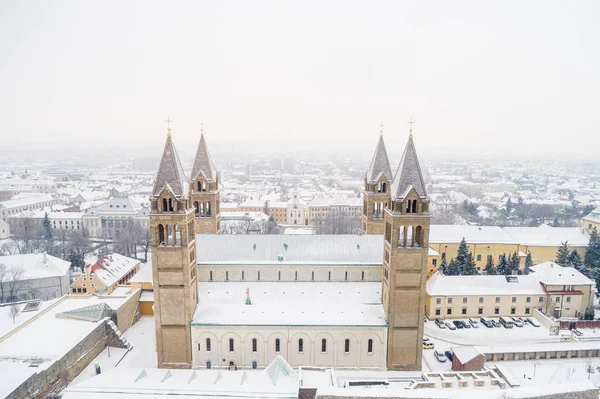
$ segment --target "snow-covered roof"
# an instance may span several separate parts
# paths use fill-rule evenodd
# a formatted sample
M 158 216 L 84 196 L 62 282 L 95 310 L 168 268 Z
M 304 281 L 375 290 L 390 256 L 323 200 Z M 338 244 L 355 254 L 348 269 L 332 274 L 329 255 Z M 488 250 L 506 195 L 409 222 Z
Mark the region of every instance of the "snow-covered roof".
M 504 230 L 497 226 L 481 226 L 459 225 L 431 225 L 430 230 L 429 243 L 459 243 L 464 237 L 468 244 L 517 244 L 517 241 Z
M 117 282 L 138 265 L 140 261 L 136 259 L 127 257 L 116 253 L 108 255 L 103 259 L 97 261 L 92 267 L 92 271 L 95 277 L 106 286 L 109 287 Z
M 100 205 L 92 207 L 87 210 L 86 215 L 116 214 L 120 213 L 127 214 L 136 214 L 142 207 L 140 204 L 126 197 L 114 197 L 105 202 Z
M 593 285 L 594 282 L 572 267 L 564 267 L 549 261 L 530 267 L 536 277 L 540 280 L 539 281 L 546 285 Z
M 361 282 L 277 282 L 202 282 L 198 283 L 199 299 L 191 325 L 300 325 L 323 326 L 367 326 L 382 327 L 387 326 L 385 315 L 381 301 L 381 283 Z M 252 305 L 246 305 L 246 292 L 248 288 Z
M 12 209 L 26 206 L 35 205 L 46 202 L 57 201 L 49 194 L 40 194 L 33 196 L 29 196 L 22 198 L 16 199 L 12 199 L 0 202 L 0 208 Z
M 483 355 L 476 347 L 472 346 L 463 346 L 461 347 L 453 347 L 452 350 L 453 354 L 457 357 L 462 364 L 464 364 L 472 360 L 478 356 Z
M 149 260 L 146 264 L 141 264 L 141 268 L 134 275 L 129 281 L 131 283 L 153 283 L 152 265 Z
M 589 236 L 581 227 L 552 227 L 547 225 L 543 225 L 538 227 L 505 227 L 503 230 L 518 243 L 522 245 L 533 246 L 548 246 L 555 247 L 560 246 L 563 242 L 568 241 L 569 246 L 576 246 L 580 247 L 587 246 L 589 242 Z
M 379 235 L 213 235 L 197 234 L 196 243 L 198 264 L 206 265 L 231 264 L 333 264 L 356 265 L 381 265 L 383 258 L 383 236 Z
M 19 254 L 15 255 L 0 256 L 0 264 L 6 265 L 9 269 L 20 268 L 24 270 L 22 278 L 23 280 L 47 278 L 52 277 L 63 277 L 69 274 L 70 262 L 60 259 L 50 255 L 42 254 Z
M 426 291 L 429 296 L 462 296 L 479 295 L 483 296 L 498 295 L 545 295 L 545 292 L 536 275 L 526 275 L 512 276 L 514 281 L 509 283 L 505 276 L 501 275 L 450 276 L 446 276 L 436 272 L 426 283 Z
M 201 397 L 211 399 L 215 398 L 246 399 L 270 398 L 275 399 L 281 398 L 289 399 L 297 397 L 299 383 L 297 373 L 278 355 L 264 370 L 240 370 L 232 371 L 213 369 L 180 370 L 162 369 L 139 369 L 117 368 L 110 370 L 99 375 L 68 387 L 63 394 L 63 399 L 77 399 L 81 398 L 98 399 L 106 399 L 116 397 L 121 397 L 129 399 L 141 399 L 165 395 L 184 399 L 188 399 Z

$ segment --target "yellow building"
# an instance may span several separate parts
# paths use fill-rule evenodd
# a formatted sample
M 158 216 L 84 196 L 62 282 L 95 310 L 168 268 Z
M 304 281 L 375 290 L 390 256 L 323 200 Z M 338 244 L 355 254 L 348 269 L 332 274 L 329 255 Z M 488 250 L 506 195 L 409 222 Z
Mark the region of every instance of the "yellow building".
M 492 256 L 494 264 L 498 263 L 500 256 L 504 254 L 509 255 L 516 252 L 521 260 L 521 264 L 523 268 L 528 251 L 532 253 L 532 260 L 534 264 L 555 260 L 558 249 L 564 242 L 568 242 L 570 250 L 576 250 L 583 257 L 589 241 L 589 234 L 580 227 L 553 227 L 546 225 L 538 227 L 511 227 L 455 225 L 431 225 L 429 247 L 440 254 L 439 260 L 435 260 L 430 257 L 430 263 L 434 266 L 438 266 L 444 256 L 449 261 L 456 256 L 458 247 L 464 237 L 478 269 L 480 273 L 485 267 L 488 255 Z
M 269 215 L 273 217 L 277 224 L 287 224 L 287 216 L 288 206 L 287 202 L 281 202 L 269 201 Z M 264 212 L 264 201 L 256 200 L 247 200 L 238 206 L 240 212 Z
M 595 228 L 599 231 L 600 231 L 600 207 L 599 207 L 595 209 L 590 213 L 582 218 L 582 226 L 590 235 L 594 227 Z
M 130 279 L 129 283 L 130 283 L 132 292 L 138 289 L 142 290 L 139 301 L 140 305 L 140 313 L 144 316 L 150 316 L 154 315 L 154 299 L 153 286 L 152 267 L 150 263 L 148 263 L 143 265 L 137 273 Z
M 137 273 L 141 266 L 141 262 L 139 260 L 123 256 L 119 254 L 113 253 L 98 261 L 92 265 L 86 265 L 84 269 L 84 273 L 75 280 L 71 285 L 71 293 L 76 294 L 110 294 L 120 285 L 127 284 L 132 277 Z

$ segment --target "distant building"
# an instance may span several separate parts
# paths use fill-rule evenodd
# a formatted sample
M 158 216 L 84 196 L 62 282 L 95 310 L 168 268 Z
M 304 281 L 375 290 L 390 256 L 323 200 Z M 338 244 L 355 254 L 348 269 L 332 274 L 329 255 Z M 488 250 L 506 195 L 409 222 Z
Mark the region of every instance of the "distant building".
M 286 221 L 288 225 L 308 225 L 308 219 L 305 219 L 305 203 L 299 197 L 297 193 L 294 193 L 292 197 L 287 204 L 287 221 Z
M 15 199 L 12 199 L 0 202 L 0 219 L 5 220 L 12 215 L 20 214 L 22 212 L 39 210 L 45 208 L 49 208 L 59 203 L 59 201 L 48 194 L 41 194 L 37 195 L 27 196 Z
M 599 207 L 595 209 L 590 213 L 582 218 L 582 227 L 590 234 L 595 227 L 600 233 L 600 207 Z
M 35 221 L 35 226 L 42 228 L 45 216 L 48 215 L 52 230 L 59 230 L 69 232 L 78 231 L 82 231 L 82 212 L 61 212 L 41 209 L 43 210 L 24 212 L 14 215 L 12 215 L 6 219 L 12 232 L 17 233 L 24 219 Z
M 21 300 L 38 299 L 47 300 L 60 297 L 69 293 L 70 275 L 70 262 L 45 254 L 23 254 L 17 255 L 0 256 L 0 265 L 5 265 L 8 271 L 6 278 L 8 281 L 2 282 L 4 297 L 4 302 Z M 16 288 L 11 297 L 11 281 L 16 281 L 10 278 L 11 271 L 20 269 L 24 270 L 15 286 Z
M 119 254 L 113 253 L 98 261 L 92 265 L 89 264 L 85 266 L 84 273 L 77 278 L 71 285 L 71 293 L 76 294 L 96 294 L 94 293 L 111 294 L 118 285 L 127 284 L 132 277 L 140 270 L 141 264 L 139 260 L 123 256 Z
M 327 214 L 333 210 L 346 212 L 348 216 L 357 217 L 361 218 L 362 206 L 362 199 L 357 197 L 347 197 L 337 196 L 333 198 L 317 197 L 307 205 L 306 210 L 308 225 L 314 225 L 316 219 L 320 218 L 322 219 L 326 218 Z
M 106 202 L 100 205 L 91 207 L 82 215 L 83 225 L 89 233 L 90 237 L 101 238 L 112 238 L 117 230 L 126 228 L 131 223 L 137 222 L 144 228 L 149 228 L 148 208 L 143 206 L 129 198 L 120 198 L 111 198 Z

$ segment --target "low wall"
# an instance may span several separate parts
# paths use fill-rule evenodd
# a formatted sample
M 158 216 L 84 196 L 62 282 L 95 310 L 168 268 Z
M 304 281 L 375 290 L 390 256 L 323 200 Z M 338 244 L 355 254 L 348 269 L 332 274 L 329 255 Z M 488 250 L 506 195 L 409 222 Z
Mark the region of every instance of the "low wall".
M 558 323 L 555 322 L 549 318 L 544 314 L 537 309 L 533 308 L 533 318 L 539 322 L 542 325 L 546 327 L 550 330 L 550 335 L 558 335 L 560 327 Z
M 58 394 L 78 375 L 88 366 L 90 362 L 102 352 L 109 345 L 115 347 L 126 348 L 125 344 L 115 331 L 109 324 L 108 318 L 102 322 L 87 336 L 61 358 L 56 361 L 47 368 L 33 375 L 25 381 L 11 393 L 5 399 L 37 398 L 42 399 L 50 394 Z

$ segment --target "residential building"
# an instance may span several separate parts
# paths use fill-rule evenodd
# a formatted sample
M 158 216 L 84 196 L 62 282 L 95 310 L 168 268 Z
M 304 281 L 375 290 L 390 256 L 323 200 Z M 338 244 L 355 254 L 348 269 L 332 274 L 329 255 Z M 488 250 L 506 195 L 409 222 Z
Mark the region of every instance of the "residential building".
M 149 210 L 131 199 L 126 197 L 113 197 L 101 205 L 93 206 L 86 210 L 82 217 L 83 226 L 86 228 L 90 236 L 96 238 L 112 238 L 117 230 L 126 228 L 130 224 L 135 223 L 139 223 L 142 228 L 149 228 L 149 219 L 148 214 Z
M 599 207 L 595 209 L 590 213 L 582 218 L 582 226 L 590 235 L 594 228 L 596 228 L 599 232 L 600 230 L 600 207 Z
M 3 301 L 7 302 L 21 300 L 38 299 L 47 300 L 57 298 L 69 293 L 70 277 L 70 262 L 42 253 L 44 254 L 27 254 L 0 256 L 0 265 L 6 266 L 7 272 L 5 279 L 2 283 L 4 296 Z M 13 270 L 19 274 L 18 278 L 14 278 Z M 17 271 L 22 269 L 22 273 Z
M 116 253 L 107 255 L 105 258 L 99 260 L 93 264 L 87 264 L 84 268 L 84 273 L 77 278 L 71 285 L 71 293 L 76 294 L 96 294 L 94 293 L 108 294 L 112 293 L 119 285 L 127 284 L 132 277 L 137 273 L 141 266 L 141 262 L 137 259 L 126 257 Z

